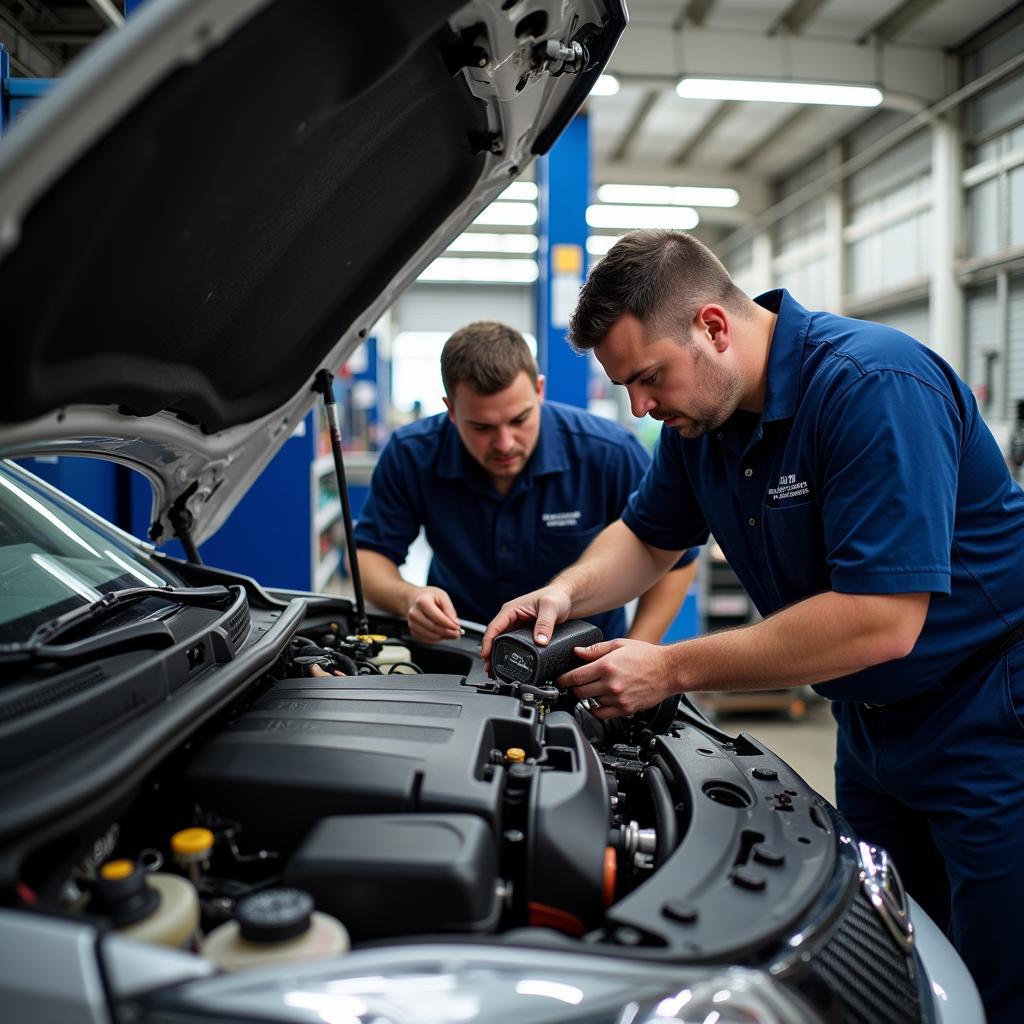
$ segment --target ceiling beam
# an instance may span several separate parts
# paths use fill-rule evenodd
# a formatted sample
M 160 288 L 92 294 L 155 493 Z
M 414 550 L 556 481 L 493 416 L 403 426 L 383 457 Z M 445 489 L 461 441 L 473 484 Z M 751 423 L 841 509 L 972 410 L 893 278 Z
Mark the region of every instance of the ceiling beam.
M 884 92 L 915 97 L 924 102 L 935 102 L 951 89 L 948 58 L 940 48 L 909 46 L 883 41 L 868 45 L 831 39 L 780 34 L 769 37 L 758 33 L 718 30 L 687 26 L 675 32 L 662 27 L 634 24 L 620 39 L 607 70 L 627 83 L 661 87 L 686 75 L 703 75 L 832 82 L 839 84 L 875 84 Z
M 610 155 L 611 161 L 621 161 L 627 158 L 629 150 L 661 95 L 661 90 L 647 90 L 641 99 L 627 127 L 614 147 Z
M 9 51 L 12 67 L 18 74 L 30 77 L 54 77 L 64 64 L 57 54 L 13 18 L 7 10 L 0 8 L 0 40 Z
M 121 27 L 124 23 L 124 15 L 115 5 L 111 0 L 88 0 L 89 3 L 105 22 L 107 24 L 114 27 Z
M 779 143 L 784 136 L 812 114 L 812 108 L 805 106 L 796 106 L 787 117 L 764 136 L 760 138 L 728 164 L 728 170 L 739 172 L 750 170 L 759 156 L 773 146 Z
M 936 6 L 937 0 L 906 0 L 883 18 L 868 28 L 857 41 L 863 43 L 870 40 L 890 41 L 895 39 L 914 23 Z
M 669 161 L 671 165 L 677 166 L 687 163 L 691 156 L 706 140 L 727 118 L 737 106 L 736 101 L 723 101 L 716 106 L 707 118 L 681 147 L 672 156 Z
M 827 0 L 792 0 L 789 6 L 769 28 L 767 34 L 773 35 L 780 31 L 785 31 L 794 35 L 799 34 L 807 23 L 812 19 L 825 4 Z
M 678 30 L 686 24 L 697 26 L 702 26 L 714 4 L 716 0 L 688 0 L 673 23 L 673 29 Z

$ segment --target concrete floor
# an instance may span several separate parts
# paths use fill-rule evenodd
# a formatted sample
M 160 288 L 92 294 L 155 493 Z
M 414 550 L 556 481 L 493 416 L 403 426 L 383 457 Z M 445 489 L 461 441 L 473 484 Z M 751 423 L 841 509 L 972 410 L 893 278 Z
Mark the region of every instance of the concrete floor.
M 760 743 L 769 748 L 803 777 L 807 783 L 830 802 L 835 803 L 833 768 L 836 747 L 835 724 L 827 702 L 821 699 L 811 699 L 805 719 L 793 722 L 779 712 L 735 713 L 718 712 L 714 717 L 719 727 L 730 734 L 749 733 Z

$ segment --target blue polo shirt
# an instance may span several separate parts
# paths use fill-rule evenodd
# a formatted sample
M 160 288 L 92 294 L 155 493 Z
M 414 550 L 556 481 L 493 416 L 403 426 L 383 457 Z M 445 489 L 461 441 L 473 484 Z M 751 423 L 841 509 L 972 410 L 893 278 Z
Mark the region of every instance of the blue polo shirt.
M 482 467 L 468 454 L 447 414 L 436 415 L 398 429 L 383 450 L 373 476 L 370 494 L 354 532 L 356 546 L 378 552 L 400 566 L 422 525 L 433 552 L 427 583 L 447 590 L 460 617 L 487 624 L 505 602 L 547 583 L 554 575 L 574 562 L 602 528 L 617 520 L 651 461 L 638 441 L 620 425 L 570 406 L 545 401 L 541 406 L 541 425 L 537 447 L 503 499 Z M 590 617 L 608 638 L 624 635 L 626 625 L 623 608 Z M 689 552 L 679 564 L 692 560 L 697 552 Z
M 969 653 L 1024 619 L 1024 493 L 1014 481 L 968 387 L 935 352 L 894 328 L 804 309 L 783 289 L 756 298 L 757 303 L 778 314 L 770 348 L 764 413 L 736 412 L 719 430 L 689 441 L 666 426 L 651 469 L 622 517 L 629 527 L 651 546 L 672 550 L 703 543 L 711 532 L 763 616 L 822 591 L 862 594 L 932 593 L 923 634 L 910 655 L 815 687 L 829 698 L 888 703 L 928 690 Z

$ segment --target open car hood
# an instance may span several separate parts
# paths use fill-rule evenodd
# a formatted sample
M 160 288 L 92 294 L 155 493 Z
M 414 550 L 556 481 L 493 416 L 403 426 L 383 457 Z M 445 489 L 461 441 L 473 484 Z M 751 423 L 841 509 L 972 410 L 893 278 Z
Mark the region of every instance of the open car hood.
M 170 536 L 169 509 L 182 501 L 194 516 L 193 538 L 200 543 L 217 528 L 315 401 L 313 379 L 320 368 L 337 369 L 417 274 L 537 155 L 547 150 L 584 100 L 626 24 L 622 0 L 374 0 L 360 4 L 300 0 L 150 0 L 124 28 L 102 40 L 0 146 L 0 296 L 6 365 L 0 386 L 0 455 L 85 454 L 108 458 L 144 473 L 154 485 L 154 536 Z

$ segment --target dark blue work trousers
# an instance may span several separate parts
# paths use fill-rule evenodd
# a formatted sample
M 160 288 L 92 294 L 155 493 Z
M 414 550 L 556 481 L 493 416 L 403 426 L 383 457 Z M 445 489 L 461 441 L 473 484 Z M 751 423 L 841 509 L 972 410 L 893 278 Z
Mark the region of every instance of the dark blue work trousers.
M 837 805 L 860 838 L 885 849 L 892 855 L 908 891 L 949 936 L 975 978 L 991 1024 L 1024 1023 L 1024 964 L 1019 953 L 1024 919 L 1024 643 L 1019 643 L 1002 657 L 934 700 L 914 701 L 874 711 L 852 701 L 832 704 L 838 726 L 836 773 Z

